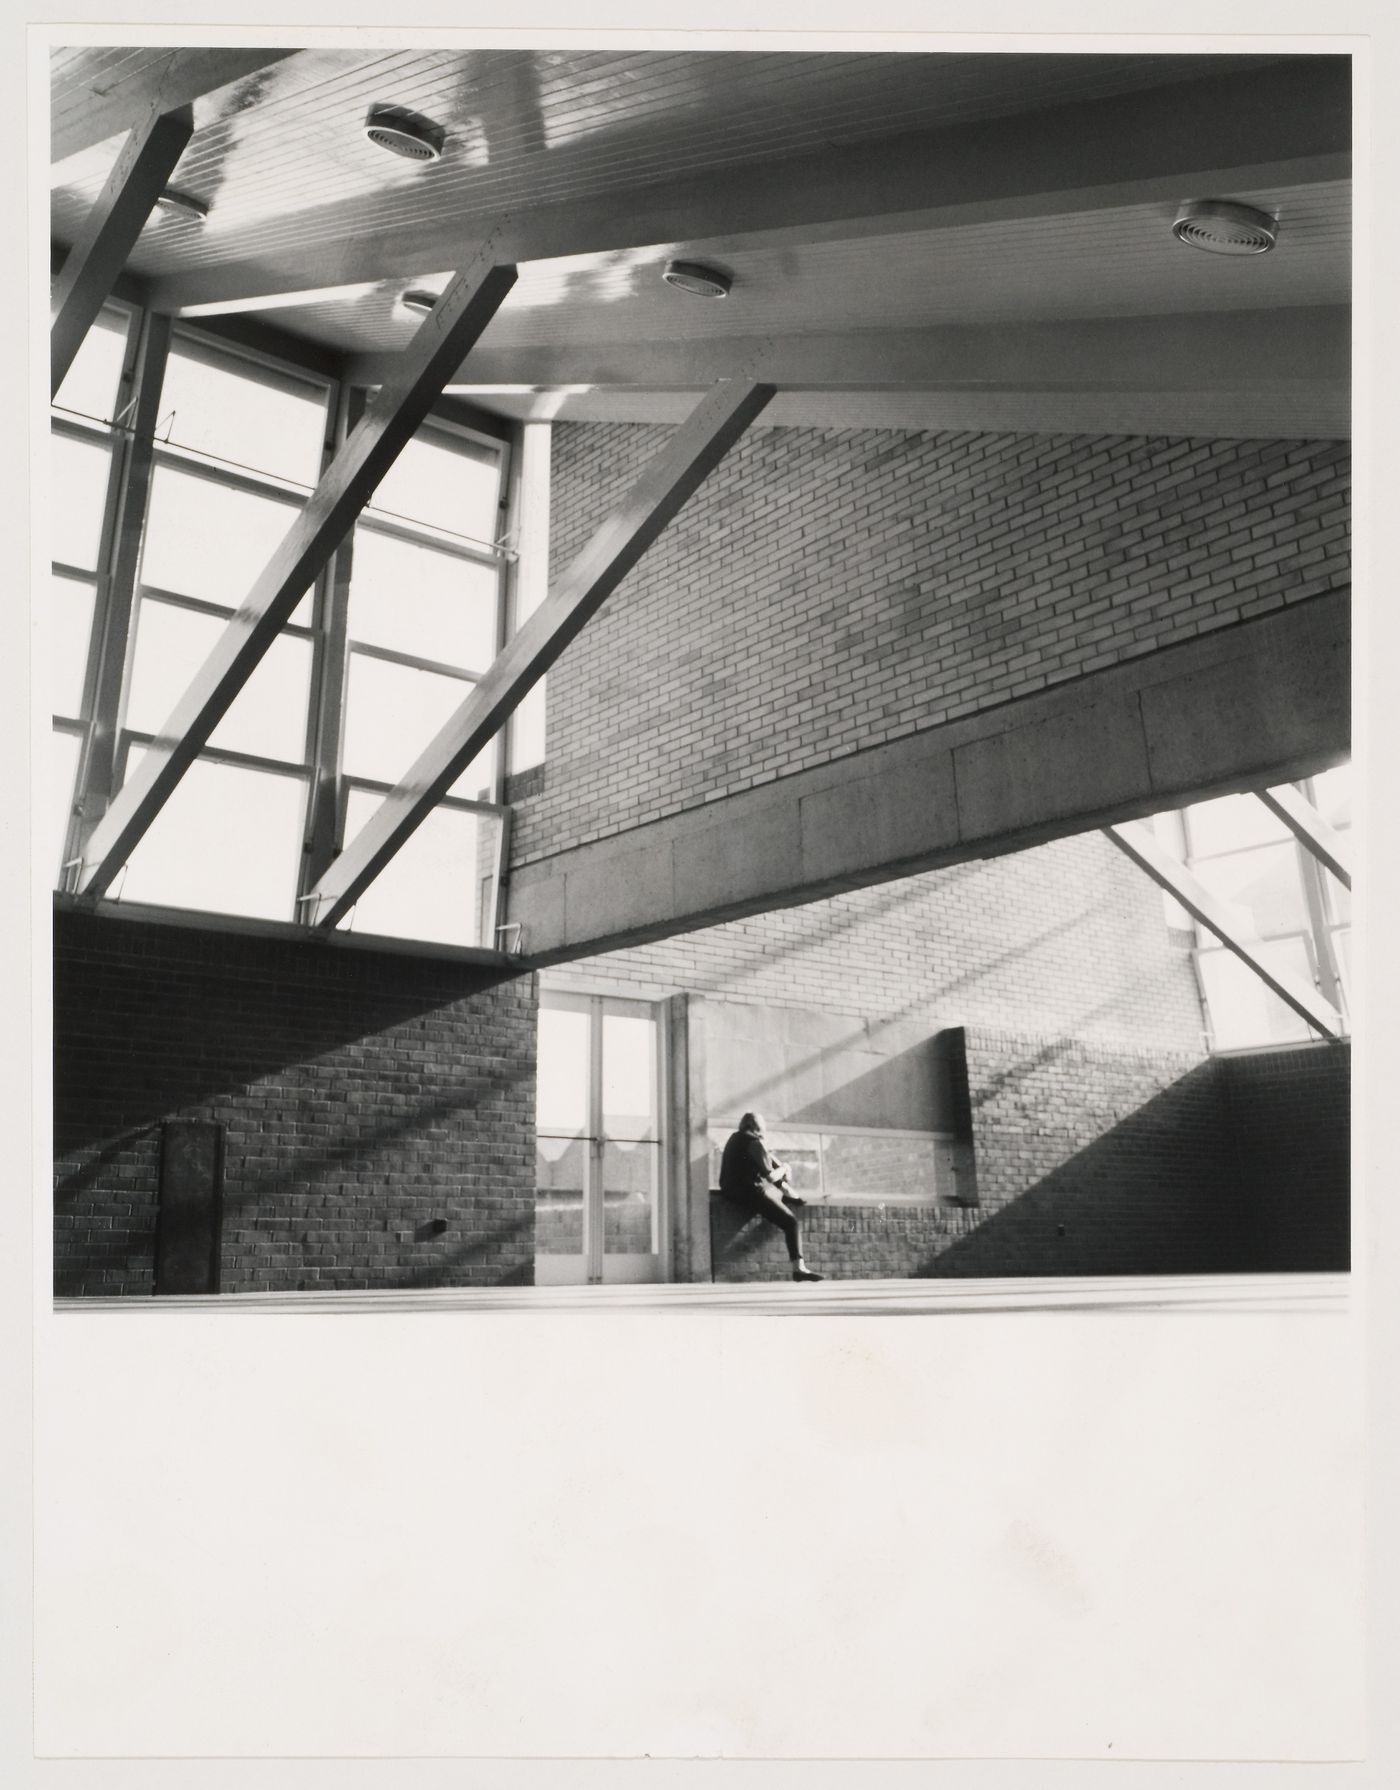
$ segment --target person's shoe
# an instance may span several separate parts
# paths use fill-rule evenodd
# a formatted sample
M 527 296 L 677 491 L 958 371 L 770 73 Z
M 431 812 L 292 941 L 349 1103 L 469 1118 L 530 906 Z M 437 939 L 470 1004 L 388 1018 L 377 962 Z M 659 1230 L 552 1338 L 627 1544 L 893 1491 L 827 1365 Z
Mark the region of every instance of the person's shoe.
M 824 1277 L 819 1273 L 803 1268 L 793 1269 L 792 1279 L 796 1282 L 812 1282 L 821 1281 Z
M 807 1202 L 805 1197 L 789 1191 L 784 1191 L 781 1196 L 784 1202 L 794 1208 L 806 1207 Z

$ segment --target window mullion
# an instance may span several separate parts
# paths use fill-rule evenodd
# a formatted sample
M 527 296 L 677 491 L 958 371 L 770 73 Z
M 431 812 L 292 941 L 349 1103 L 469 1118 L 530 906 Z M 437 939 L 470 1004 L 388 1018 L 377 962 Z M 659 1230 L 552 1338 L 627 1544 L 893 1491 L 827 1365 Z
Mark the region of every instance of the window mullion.
M 312 773 L 298 897 L 309 893 L 325 874 L 342 843 L 339 836 L 343 813 L 343 751 L 348 658 L 348 615 L 355 529 L 352 523 L 328 561 L 316 583 L 314 639 L 308 749 Z M 333 427 L 328 438 L 322 471 L 328 468 L 362 415 L 368 398 L 364 391 L 343 382 L 338 390 Z M 309 923 L 313 905 L 298 899 L 298 918 Z
M 1344 1013 L 1341 978 L 1327 914 L 1325 892 L 1322 885 L 1322 867 L 1312 853 L 1300 842 L 1295 842 L 1311 928 L 1311 940 L 1319 987 L 1323 995 L 1339 1013 Z
M 129 670 L 137 577 L 154 457 L 154 435 L 172 328 L 171 317 L 145 309 L 137 331 L 134 356 L 123 376 L 118 414 L 132 414 L 131 432 L 113 432 L 112 467 L 97 578 L 93 630 L 84 696 L 87 737 L 79 768 L 73 818 L 64 858 L 77 859 L 86 840 L 115 796 L 118 751 Z

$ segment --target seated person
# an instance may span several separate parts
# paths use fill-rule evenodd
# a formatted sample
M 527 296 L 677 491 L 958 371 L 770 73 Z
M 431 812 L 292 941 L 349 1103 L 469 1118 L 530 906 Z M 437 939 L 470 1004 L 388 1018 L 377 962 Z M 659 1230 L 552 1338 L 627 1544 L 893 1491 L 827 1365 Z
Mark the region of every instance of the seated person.
M 820 1281 L 823 1277 L 808 1268 L 802 1255 L 798 1220 L 794 1209 L 806 1202 L 790 1190 L 790 1169 L 768 1153 L 762 1116 L 751 1112 L 743 1114 L 738 1128 L 724 1145 L 719 1178 L 720 1193 L 783 1230 L 795 1282 Z

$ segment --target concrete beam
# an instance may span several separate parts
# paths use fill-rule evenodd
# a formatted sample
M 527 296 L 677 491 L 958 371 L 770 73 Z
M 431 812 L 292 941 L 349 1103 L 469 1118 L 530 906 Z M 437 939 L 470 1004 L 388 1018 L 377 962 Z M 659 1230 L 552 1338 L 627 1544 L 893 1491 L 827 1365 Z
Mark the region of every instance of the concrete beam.
M 172 112 L 153 112 L 130 133 L 57 278 L 51 298 L 51 398 L 56 395 L 88 331 L 114 287 L 128 257 L 193 133 L 193 115 L 188 107 Z
M 1231 909 L 1159 845 L 1150 832 L 1138 823 L 1129 822 L 1104 828 L 1105 836 L 1263 981 L 1270 990 L 1322 1036 L 1336 1041 L 1343 1033 L 1341 1015 L 1320 993 L 1288 972 L 1271 967 L 1260 953 L 1261 939 L 1244 934 L 1237 923 L 1238 909 Z
M 521 867 L 512 873 L 508 919 L 522 925 L 523 968 L 542 967 L 973 859 L 994 856 L 1200 799 L 1311 775 L 1344 760 L 1350 749 L 1349 594 L 1335 592 L 1089 676 Z
M 515 220 L 500 252 L 518 262 L 648 246 L 701 244 L 713 253 L 1033 217 L 1147 203 L 1174 204 L 1189 193 L 1230 193 L 1346 178 L 1351 168 L 1350 58 L 1318 56 L 1030 113 L 826 148 L 812 153 L 638 184 L 597 197 L 535 206 Z M 312 302 L 330 290 L 460 265 L 486 224 L 469 210 L 426 224 L 418 220 L 365 235 L 357 201 L 307 213 L 296 244 L 273 253 L 251 238 L 228 262 L 176 274 L 155 283 L 153 304 L 184 315 Z
M 1351 312 L 1341 305 L 1229 311 L 903 330 L 854 330 L 840 334 L 672 339 L 663 342 L 591 343 L 572 338 L 520 347 L 489 339 L 460 372 L 464 390 L 490 386 L 597 386 L 649 389 L 705 389 L 739 363 L 781 389 L 805 390 L 1196 393 L 1297 391 L 1301 397 L 1326 384 L 1345 397 L 1351 377 Z M 393 375 L 397 353 L 351 356 L 344 375 L 354 385 L 374 387 Z
M 139 125 L 149 113 L 172 111 L 299 53 L 295 48 L 179 48 L 137 60 L 130 71 L 105 80 L 101 91 L 88 82 L 60 88 L 53 103 L 51 126 L 51 159 L 55 164 Z
M 526 620 L 483 677 L 308 895 L 318 927 L 334 926 L 418 826 L 651 545 L 773 395 L 771 387 L 735 379 L 720 386 L 702 402 L 686 425 L 672 436 L 550 590 L 548 597 Z
M 476 262 L 460 275 L 433 313 L 425 319 L 399 379 L 379 392 L 322 477 L 236 615 L 232 617 L 130 780 L 125 784 L 86 842 L 77 892 L 93 896 L 103 893 L 129 858 L 307 590 L 437 398 L 445 375 L 489 322 L 516 278 L 515 268 L 495 265 L 490 243 Z

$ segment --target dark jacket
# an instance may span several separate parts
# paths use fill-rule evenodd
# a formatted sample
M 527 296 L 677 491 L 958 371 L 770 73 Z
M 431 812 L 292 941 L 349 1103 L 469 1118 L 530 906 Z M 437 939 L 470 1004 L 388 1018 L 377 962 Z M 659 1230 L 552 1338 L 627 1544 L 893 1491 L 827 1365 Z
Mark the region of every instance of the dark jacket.
M 772 1183 L 772 1176 L 779 1165 L 766 1148 L 761 1138 L 751 1133 L 735 1131 L 726 1142 L 722 1155 L 719 1180 L 720 1191 L 731 1197 L 742 1197 Z

